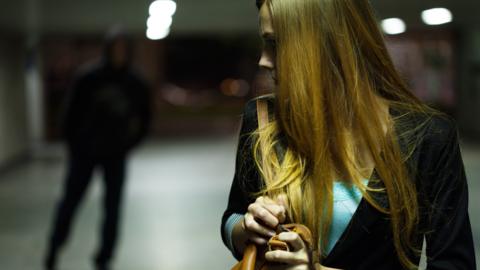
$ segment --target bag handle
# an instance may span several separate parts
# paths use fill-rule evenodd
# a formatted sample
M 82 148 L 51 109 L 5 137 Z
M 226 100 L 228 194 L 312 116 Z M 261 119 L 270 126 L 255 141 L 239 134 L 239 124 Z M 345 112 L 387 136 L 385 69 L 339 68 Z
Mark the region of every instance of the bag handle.
M 268 124 L 269 120 L 268 110 L 268 106 L 267 102 L 263 99 L 260 98 L 256 100 L 257 113 L 258 127 L 261 129 L 265 127 Z

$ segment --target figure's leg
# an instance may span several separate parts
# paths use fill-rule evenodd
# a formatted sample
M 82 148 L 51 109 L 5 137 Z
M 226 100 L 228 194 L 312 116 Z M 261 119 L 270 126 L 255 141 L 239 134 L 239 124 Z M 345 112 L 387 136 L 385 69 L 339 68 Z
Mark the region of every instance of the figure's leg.
M 101 231 L 101 245 L 99 250 L 96 255 L 95 260 L 98 269 L 107 269 L 109 263 L 114 254 L 116 244 L 118 236 L 121 203 L 125 178 L 125 156 L 110 158 L 102 161 L 104 176 L 105 189 L 104 194 L 104 218 Z
M 58 204 L 54 220 L 48 249 L 45 260 L 45 265 L 47 269 L 55 269 L 56 259 L 58 251 L 59 251 L 68 239 L 70 232 L 71 226 L 74 216 L 83 197 L 90 181 L 94 167 L 95 162 L 91 159 L 87 158 L 70 156 L 67 174 L 64 184 L 64 188 L 62 197 Z

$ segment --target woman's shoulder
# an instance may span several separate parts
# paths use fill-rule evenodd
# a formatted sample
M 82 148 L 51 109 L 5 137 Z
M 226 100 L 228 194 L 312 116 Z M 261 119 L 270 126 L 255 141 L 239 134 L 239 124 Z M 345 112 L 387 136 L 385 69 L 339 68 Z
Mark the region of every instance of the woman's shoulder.
M 452 137 L 457 135 L 457 123 L 452 117 L 442 112 L 434 111 L 427 113 L 409 112 L 398 110 L 391 110 L 391 114 L 394 116 L 396 128 L 398 133 L 409 137 L 408 139 L 421 140 L 422 144 L 443 145 L 452 139 Z M 411 136 L 416 137 L 414 138 L 410 137 Z
M 457 139 L 458 133 L 458 129 L 457 124 L 454 118 L 448 115 L 443 113 L 428 116 L 428 120 L 425 126 L 424 137 L 425 135 L 425 142 L 438 147 L 447 145 L 453 141 L 455 144 Z
M 439 182 L 430 176 L 435 175 L 440 171 L 443 170 L 442 166 L 446 166 L 448 160 L 452 155 L 456 155 L 459 151 L 459 141 L 457 125 L 455 120 L 450 116 L 441 113 L 429 115 L 422 114 L 414 116 L 415 120 L 413 121 L 418 128 L 410 135 L 414 136 L 401 141 L 400 146 L 409 153 L 409 165 L 424 177 L 419 178 L 424 180 L 422 185 L 426 184 L 427 186 Z M 413 152 L 410 152 L 410 146 L 413 146 Z

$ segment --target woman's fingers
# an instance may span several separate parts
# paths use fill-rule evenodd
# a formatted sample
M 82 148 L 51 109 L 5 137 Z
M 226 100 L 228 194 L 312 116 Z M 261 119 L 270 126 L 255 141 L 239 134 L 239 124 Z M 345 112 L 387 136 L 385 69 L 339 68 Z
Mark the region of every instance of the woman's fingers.
M 309 260 L 308 252 L 305 245 L 298 233 L 292 232 L 285 232 L 278 235 L 278 240 L 283 241 L 287 243 L 292 247 L 292 251 L 276 250 L 267 252 L 265 255 L 266 260 L 271 262 L 282 263 L 292 266 L 292 268 L 285 268 L 288 269 L 297 269 L 297 267 L 301 267 L 302 270 L 307 264 L 308 266 Z
M 263 224 L 258 223 L 254 216 L 249 212 L 247 213 L 246 213 L 244 218 L 243 225 L 245 229 L 253 233 L 266 237 L 271 237 L 275 235 L 275 231 L 262 225 Z
M 281 205 L 286 208 L 288 204 L 288 200 L 286 195 L 285 194 L 281 194 L 276 197 L 276 204 L 277 202 L 280 206 Z
M 281 224 L 282 223 L 285 221 L 286 217 L 287 201 L 287 196 L 284 194 L 278 195 L 275 199 L 271 204 L 275 205 L 276 207 L 276 215 L 279 219 Z
M 308 264 L 309 260 L 308 259 L 308 255 L 305 251 L 303 252 L 292 252 L 280 250 L 275 250 L 273 251 L 269 251 L 265 253 L 265 258 L 267 261 L 279 263 L 283 263 L 291 265 L 293 265 Z
M 248 208 L 248 212 L 253 215 L 256 219 L 260 221 L 264 224 L 272 228 L 275 228 L 279 223 L 279 219 L 271 212 L 270 208 L 273 208 L 270 206 L 268 206 L 264 204 L 256 203 L 252 203 L 254 204 L 250 204 Z
M 260 246 L 266 245 L 268 241 L 264 238 L 255 234 L 256 233 L 250 233 L 250 235 L 248 239 L 252 242 L 257 245 L 262 245 Z
M 257 244 L 262 245 L 266 244 L 269 238 L 275 235 L 275 228 L 281 223 L 285 222 L 286 214 L 285 207 L 279 204 L 275 201 L 267 197 L 261 197 L 263 196 L 257 198 L 255 202 L 249 205 L 248 210 L 244 217 L 242 224 L 243 229 L 248 232 L 249 240 Z
M 277 264 L 273 265 L 268 265 L 266 269 L 269 270 L 311 270 L 307 264 L 294 265 L 282 264 Z M 319 265 L 314 269 L 321 270 L 341 270 L 341 269 L 325 267 L 320 265 Z
M 293 251 L 298 251 L 306 248 L 306 246 L 303 240 L 298 233 L 292 232 L 283 232 L 278 235 L 278 239 L 287 243 L 292 247 Z
M 270 204 L 270 203 L 266 204 L 263 206 L 276 218 L 277 222 L 277 223 L 275 226 L 281 223 L 284 223 L 286 218 L 286 211 L 284 206 L 274 203 Z
M 308 266 L 309 265 L 304 264 L 298 265 L 289 265 L 281 264 L 277 264 L 275 265 L 271 265 L 267 266 L 266 270 L 310 270 Z
M 284 223 L 286 215 L 285 207 L 279 204 L 275 201 L 267 197 L 260 196 L 256 199 L 255 203 L 250 205 L 248 211 L 250 212 L 257 218 L 263 222 L 268 226 L 274 228 L 280 223 Z

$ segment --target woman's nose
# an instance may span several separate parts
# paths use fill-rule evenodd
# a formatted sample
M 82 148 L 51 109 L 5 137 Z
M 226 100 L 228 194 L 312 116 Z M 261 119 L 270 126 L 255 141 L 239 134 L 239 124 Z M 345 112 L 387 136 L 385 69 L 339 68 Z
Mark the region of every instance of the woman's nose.
M 258 64 L 261 67 L 269 70 L 273 70 L 275 66 L 274 65 L 274 60 L 272 54 L 265 50 L 263 50 Z

